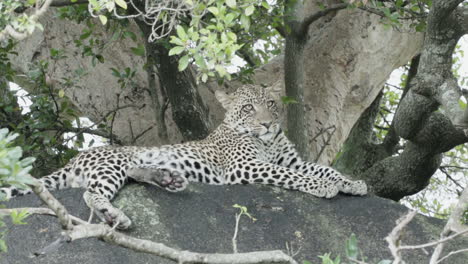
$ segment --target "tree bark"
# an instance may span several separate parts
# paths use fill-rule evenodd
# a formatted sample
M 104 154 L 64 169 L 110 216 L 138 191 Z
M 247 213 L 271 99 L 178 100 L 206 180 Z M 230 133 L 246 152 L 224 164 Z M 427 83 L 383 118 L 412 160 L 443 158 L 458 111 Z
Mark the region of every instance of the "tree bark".
M 427 31 L 416 76 L 412 81 L 407 94 L 401 101 L 395 116 L 394 128 L 397 135 L 409 141 L 399 156 L 387 158 L 375 164 L 360 176 L 373 187 L 376 194 L 380 196 L 398 200 L 407 195 L 413 194 L 426 187 L 431 177 L 440 165 L 442 153 L 460 144 L 468 142 L 468 135 L 461 129 L 456 127 L 454 123 L 463 113 L 458 104 L 461 95 L 461 91 L 452 73 L 452 54 L 459 39 L 465 32 L 457 21 L 457 13 L 453 12 L 461 0 L 441 1 L 434 1 L 428 17 Z M 441 108 L 445 113 L 437 111 Z
M 208 113 L 208 109 L 202 100 L 192 71 L 189 66 L 185 71 L 178 72 L 178 64 L 179 56 L 168 56 L 167 43 L 148 43 L 146 46 L 146 55 L 148 59 L 154 61 L 154 65 L 157 69 L 161 87 L 164 90 L 172 108 L 172 118 L 179 129 L 185 141 L 204 139 L 212 128 Z M 139 20 L 135 20 L 141 30 L 144 34 L 146 40 L 150 36 L 152 28 L 144 22 Z
M 284 22 L 287 33 L 285 41 L 284 70 L 285 91 L 287 96 L 296 101 L 287 105 L 287 137 L 294 143 L 299 154 L 303 159 L 308 160 L 310 156 L 310 152 L 307 132 L 304 105 L 304 50 L 307 37 L 307 31 L 303 34 L 299 32 L 303 15 L 303 8 L 302 1 L 296 1 L 294 0 L 285 2 L 285 17 Z

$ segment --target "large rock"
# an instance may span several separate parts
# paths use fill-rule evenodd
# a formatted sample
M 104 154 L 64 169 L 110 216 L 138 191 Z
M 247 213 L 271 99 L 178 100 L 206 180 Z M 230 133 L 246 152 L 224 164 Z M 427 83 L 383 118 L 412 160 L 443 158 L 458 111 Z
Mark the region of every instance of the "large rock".
M 131 184 L 124 189 L 114 203 L 122 208 L 133 221 L 133 227 L 127 233 L 136 237 L 161 242 L 171 247 L 198 252 L 232 253 L 231 239 L 234 231 L 236 209 L 233 204 L 244 205 L 257 220 L 254 222 L 247 217 L 241 217 L 238 238 L 238 248 L 240 252 L 277 249 L 286 250 L 286 243 L 293 246 L 293 250 L 300 250 L 295 258 L 300 261 L 308 260 L 314 263 L 320 262 L 317 256 L 330 252 L 335 256 L 339 254 L 344 257 L 344 242 L 353 232 L 357 235 L 361 249 L 368 258 L 369 264 L 391 257 L 384 238 L 395 225 L 395 220 L 408 211 L 405 207 L 394 202 L 374 197 L 354 197 L 341 195 L 331 200 L 319 199 L 303 193 L 283 190 L 266 186 L 213 186 L 194 184 L 182 193 L 168 193 L 150 186 Z M 106 243 L 97 239 L 85 239 L 66 244 L 57 251 L 38 258 L 30 258 L 30 254 L 52 243 L 61 233 L 56 217 L 38 215 L 33 215 L 27 219 L 28 225 L 8 226 L 7 242 L 10 250 L 0 258 L 0 264 L 46 263 L 50 264 L 83 263 L 92 264 L 147 263 L 169 263 L 167 261 L 152 255 L 137 252 Z M 418 215 L 405 230 L 403 240 L 405 244 L 419 244 L 436 239 L 444 225 L 443 221 Z M 87 219 L 89 211 L 81 197 L 82 190 L 75 189 L 55 192 L 56 197 L 60 199 L 73 215 Z M 10 200 L 6 207 L 39 207 L 43 205 L 34 194 Z M 417 250 L 404 253 L 405 260 L 410 264 L 428 263 L 428 255 L 422 251 Z M 464 238 L 453 242 L 446 248 L 446 252 L 468 246 L 468 240 Z M 450 258 L 447 263 L 458 264 L 466 264 L 467 255 L 460 254 Z

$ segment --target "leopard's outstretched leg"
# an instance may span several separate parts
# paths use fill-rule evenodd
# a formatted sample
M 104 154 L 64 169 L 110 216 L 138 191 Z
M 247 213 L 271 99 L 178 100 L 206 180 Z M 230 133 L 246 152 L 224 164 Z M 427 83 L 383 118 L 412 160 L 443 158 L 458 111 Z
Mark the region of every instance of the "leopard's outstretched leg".
M 182 176 L 180 172 L 162 168 L 149 166 L 147 167 L 139 167 L 131 168 L 127 170 L 127 176 L 137 181 L 152 184 L 171 192 L 178 192 L 184 190 L 188 184 L 188 180 Z
M 276 147 L 267 150 L 269 161 L 280 166 L 286 167 L 307 176 L 321 179 L 325 179 L 333 183 L 337 186 L 338 190 L 344 193 L 355 195 L 363 195 L 367 194 L 367 184 L 363 181 L 354 181 L 347 178 L 337 171 L 329 167 L 305 161 L 303 161 L 296 151 L 293 144 L 287 139 L 284 133 L 280 132 L 274 139 L 275 143 L 273 146 L 281 146 L 281 150 Z
M 106 167 L 105 173 L 100 173 L 99 170 L 91 174 L 83 197 L 86 203 L 91 210 L 93 212 L 103 221 L 112 226 L 117 225 L 117 229 L 127 229 L 131 224 L 131 220 L 119 209 L 113 206 L 110 201 L 112 200 L 118 191 L 123 185 L 124 181 L 121 180 L 125 173 L 124 171 L 117 171 Z
M 331 198 L 337 195 L 339 190 L 335 184 L 325 179 L 316 178 L 312 177 L 308 177 L 288 168 L 257 160 L 251 160 L 243 164 L 239 163 L 232 163 L 228 170 L 232 172 L 226 175 L 226 180 L 228 184 L 247 184 L 251 183 L 268 184 L 282 187 L 288 189 L 297 190 L 311 194 L 317 197 Z

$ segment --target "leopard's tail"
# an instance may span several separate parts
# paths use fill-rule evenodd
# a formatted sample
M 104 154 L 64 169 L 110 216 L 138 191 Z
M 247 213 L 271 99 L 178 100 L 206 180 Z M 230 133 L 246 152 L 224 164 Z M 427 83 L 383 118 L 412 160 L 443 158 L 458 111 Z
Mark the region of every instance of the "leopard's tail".
M 67 166 L 39 179 L 39 180 L 48 190 L 52 190 L 63 189 L 73 187 L 79 187 L 77 186 L 73 186 L 72 180 L 75 172 L 71 171 L 71 169 Z M 0 188 L 0 192 L 4 194 L 4 198 L 9 199 L 13 197 L 19 196 L 27 194 L 32 193 L 32 190 L 28 189 L 21 189 L 11 186 L 9 187 L 4 187 Z

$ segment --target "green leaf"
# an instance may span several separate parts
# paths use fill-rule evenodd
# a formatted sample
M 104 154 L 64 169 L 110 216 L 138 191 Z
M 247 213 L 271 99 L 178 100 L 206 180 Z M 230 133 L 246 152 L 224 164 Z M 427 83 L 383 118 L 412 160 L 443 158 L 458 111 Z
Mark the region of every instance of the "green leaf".
M 345 249 L 347 257 L 351 259 L 356 259 L 358 258 L 359 250 L 357 243 L 357 239 L 355 234 L 353 233 L 347 241 L 346 239 L 346 247 Z
M 209 7 L 208 10 L 209 11 L 214 15 L 216 16 L 220 13 L 219 12 L 218 8 L 214 7 Z
M 283 103 L 284 104 L 286 105 L 291 104 L 295 104 L 299 103 L 293 98 L 288 96 L 283 96 L 282 95 L 281 100 Z
M 94 56 L 96 57 L 96 58 L 100 63 L 104 63 L 104 61 L 105 61 L 103 56 L 99 54 L 98 54 Z
M 381 261 L 377 263 L 379 264 L 390 264 L 393 262 L 390 260 L 381 260 Z
M 226 0 L 226 5 L 231 8 L 235 8 L 236 6 L 236 0 Z
M 181 46 L 177 46 L 173 48 L 169 51 L 169 56 L 177 55 L 181 53 L 185 50 L 185 48 Z
M 177 34 L 181 40 L 187 40 L 188 38 L 186 33 L 183 27 L 179 25 L 176 28 Z
M 208 77 L 208 76 L 205 72 L 204 75 L 203 73 L 201 78 L 202 82 L 206 83 L 205 82 L 207 81 Z
M 185 46 L 185 43 L 180 39 L 175 36 L 171 36 L 171 38 L 170 43 L 180 46 Z
M 185 70 L 186 69 L 188 65 L 189 59 L 188 55 L 184 55 L 186 56 L 181 57 L 179 61 L 178 70 L 181 71 Z
M 99 18 L 102 24 L 105 25 L 106 25 L 107 21 L 108 21 L 107 17 L 103 15 L 99 15 Z
M 141 44 L 137 47 L 132 47 L 131 50 L 134 54 L 138 56 L 143 56 L 141 57 L 145 56 L 145 48 L 143 44 Z
M 240 19 L 241 24 L 243 28 L 247 31 L 249 30 L 250 26 L 250 20 L 248 16 L 244 15 L 242 15 Z
M 7 247 L 6 242 L 2 239 L 0 239 L 0 251 L 5 252 L 7 252 Z
M 30 215 L 26 210 L 22 210 L 18 212 L 17 210 L 13 210 L 13 211 L 10 216 L 11 216 L 12 222 L 14 224 L 18 225 L 27 224 L 27 223 L 23 221 Z
M 58 93 L 59 97 L 59 98 L 63 98 L 65 95 L 65 93 L 63 89 L 60 89 Z
M 136 41 L 137 37 L 136 34 L 130 31 L 127 31 L 123 32 L 123 35 L 126 37 L 128 37 L 134 41 Z
M 252 5 L 248 6 L 245 10 L 245 15 L 248 16 L 252 15 L 254 13 L 255 9 L 256 8 Z
M 127 3 L 123 0 L 115 0 L 115 3 L 119 6 L 124 9 L 127 9 Z
M 85 30 L 85 33 L 81 35 L 80 35 L 79 39 L 82 40 L 83 40 L 89 37 L 92 33 L 92 31 L 90 30 Z

